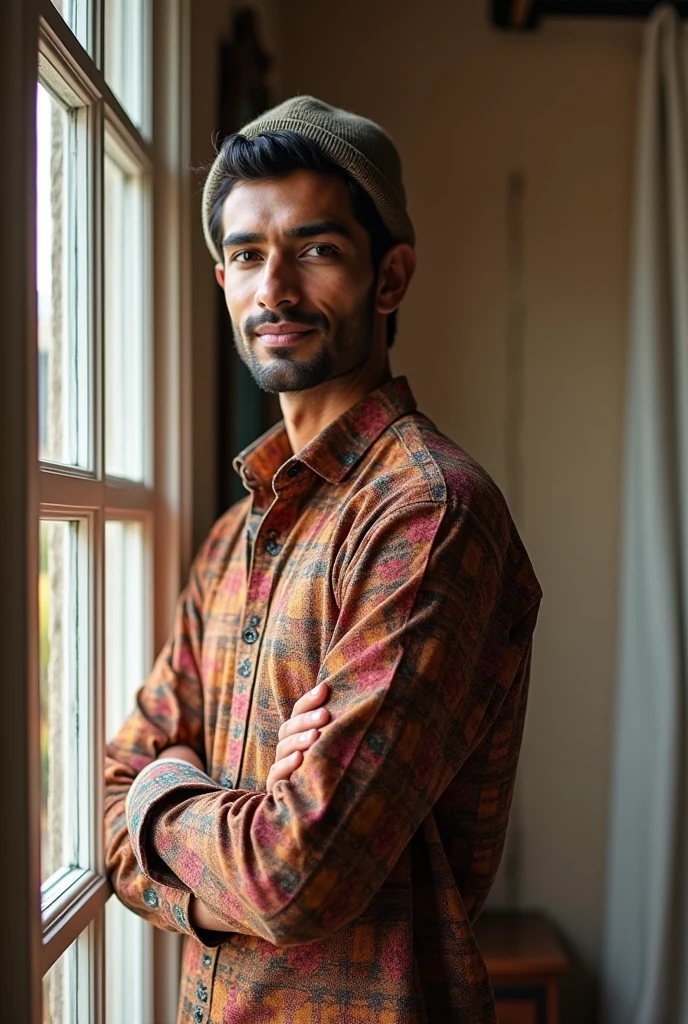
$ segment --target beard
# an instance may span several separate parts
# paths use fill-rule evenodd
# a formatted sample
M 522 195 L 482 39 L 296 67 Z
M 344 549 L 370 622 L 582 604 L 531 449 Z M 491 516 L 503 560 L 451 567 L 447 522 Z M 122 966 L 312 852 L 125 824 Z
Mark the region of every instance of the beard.
M 232 321 L 233 338 L 238 355 L 249 371 L 256 384 L 263 390 L 270 393 L 295 392 L 311 389 L 327 381 L 346 375 L 365 363 L 372 352 L 376 289 L 376 281 L 348 318 L 332 326 L 328 317 L 321 313 L 305 313 L 293 308 L 281 315 L 268 312 L 247 318 L 241 329 Z M 320 335 L 320 343 L 314 355 L 304 360 L 297 357 L 297 347 L 271 350 L 267 362 L 261 361 L 249 339 L 258 337 L 253 333 L 261 325 L 273 325 L 286 322 L 311 325 Z

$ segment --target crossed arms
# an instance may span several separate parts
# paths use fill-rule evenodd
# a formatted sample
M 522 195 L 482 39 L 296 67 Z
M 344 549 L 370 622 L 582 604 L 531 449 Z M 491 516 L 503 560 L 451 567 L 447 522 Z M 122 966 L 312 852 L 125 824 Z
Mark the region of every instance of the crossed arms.
M 520 743 L 531 641 L 540 593 L 533 575 L 524 572 L 525 556 L 509 531 L 481 515 L 431 499 L 406 504 L 378 520 L 366 536 L 342 585 L 339 620 L 318 677 L 329 685 L 331 718 L 289 779 L 275 779 L 271 793 L 226 789 L 189 764 L 160 760 L 135 783 L 138 773 L 166 748 L 178 743 L 202 752 L 201 639 L 189 640 L 202 609 L 202 552 L 179 602 L 174 632 L 137 697 L 137 707 L 109 748 L 106 772 L 106 862 L 116 892 L 127 905 L 161 927 L 197 935 L 206 945 L 219 944 L 223 935 L 198 934 L 205 927 L 256 935 L 281 946 L 324 938 L 359 916 L 383 883 L 405 846 L 460 770 L 466 766 L 464 811 L 460 814 L 463 846 L 479 845 L 481 793 L 495 788 L 489 773 L 496 749 Z M 514 778 L 499 786 L 489 827 L 493 843 L 501 849 Z M 492 880 L 483 871 L 472 902 L 476 908 Z M 471 902 L 470 856 L 459 883 Z

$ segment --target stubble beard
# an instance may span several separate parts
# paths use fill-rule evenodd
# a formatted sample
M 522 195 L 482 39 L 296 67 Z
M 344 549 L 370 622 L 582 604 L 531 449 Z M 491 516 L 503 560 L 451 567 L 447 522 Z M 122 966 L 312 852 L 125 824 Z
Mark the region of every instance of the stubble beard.
M 315 355 L 306 361 L 299 361 L 290 348 L 271 350 L 269 360 L 266 364 L 258 358 L 255 346 L 261 343 L 254 340 L 254 346 L 249 343 L 244 332 L 232 321 L 233 338 L 236 350 L 258 387 L 269 393 L 296 392 L 312 389 L 324 383 L 352 372 L 367 361 L 371 354 L 373 341 L 374 307 L 376 290 L 375 282 L 352 316 L 338 325 L 334 332 L 324 316 L 314 317 L 299 314 L 292 311 L 288 317 L 267 315 L 258 322 L 265 324 L 273 324 L 286 321 L 314 323 L 315 329 L 321 331 L 321 344 Z M 259 324 L 254 319 L 250 329 L 251 334 Z

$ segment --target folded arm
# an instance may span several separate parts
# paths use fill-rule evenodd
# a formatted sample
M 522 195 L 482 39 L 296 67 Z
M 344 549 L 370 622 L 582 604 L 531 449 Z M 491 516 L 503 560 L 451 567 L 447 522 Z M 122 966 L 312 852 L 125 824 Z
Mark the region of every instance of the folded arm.
M 384 881 L 410 838 L 493 722 L 530 645 L 530 634 L 511 628 L 540 598 L 532 573 L 517 581 L 523 553 L 514 551 L 510 530 L 491 521 L 484 509 L 448 509 L 442 501 L 425 500 L 394 510 L 374 525 L 346 566 L 338 587 L 340 615 L 320 676 L 330 684 L 332 722 L 324 728 L 290 781 L 277 783 L 271 795 L 223 789 L 189 765 L 157 765 L 132 787 L 127 805 L 132 848 L 143 872 L 163 885 L 188 887 L 229 930 L 259 935 L 280 946 L 322 939 L 361 914 Z
M 137 693 L 135 709 L 106 748 L 104 838 L 105 866 L 116 894 L 127 907 L 154 925 L 165 930 L 197 934 L 189 921 L 190 888 L 177 879 L 172 879 L 169 885 L 155 883 L 142 872 L 133 854 L 125 813 L 125 802 L 133 781 L 143 768 L 156 760 L 160 752 L 178 743 L 193 751 L 199 765 L 204 764 L 202 691 L 200 679 L 200 652 L 202 637 L 201 608 L 204 600 L 205 582 L 204 577 L 210 540 L 199 554 L 191 571 L 188 584 L 178 600 L 173 630 L 149 677 Z

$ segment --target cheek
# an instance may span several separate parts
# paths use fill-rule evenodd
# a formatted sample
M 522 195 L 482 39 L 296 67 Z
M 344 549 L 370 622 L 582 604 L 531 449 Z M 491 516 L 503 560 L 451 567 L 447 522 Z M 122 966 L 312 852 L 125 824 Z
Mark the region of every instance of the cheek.
M 302 290 L 304 297 L 325 312 L 340 316 L 346 315 L 357 308 L 368 294 L 373 282 L 370 275 L 355 274 L 346 268 L 328 268 L 327 272 L 322 271 L 316 275 L 306 275 Z
M 252 275 L 244 274 L 238 278 L 230 273 L 225 276 L 224 294 L 227 308 L 232 319 L 235 323 L 240 324 L 244 321 L 251 311 L 255 294 L 255 284 L 252 285 L 248 278 Z

